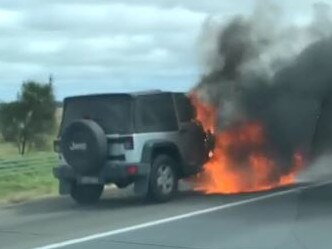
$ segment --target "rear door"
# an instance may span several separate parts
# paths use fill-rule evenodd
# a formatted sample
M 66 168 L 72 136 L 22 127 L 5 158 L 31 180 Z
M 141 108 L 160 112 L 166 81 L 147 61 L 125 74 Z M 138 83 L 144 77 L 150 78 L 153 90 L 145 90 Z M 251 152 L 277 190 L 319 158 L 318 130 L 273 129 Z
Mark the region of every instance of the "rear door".
M 108 160 L 125 161 L 125 153 L 132 150 L 133 143 L 131 134 L 134 132 L 133 107 L 133 100 L 131 96 L 126 94 L 106 94 L 104 95 L 98 95 L 82 96 L 67 98 L 65 101 L 63 117 L 59 136 L 61 137 L 65 128 L 73 122 L 78 120 L 85 119 L 92 120 L 98 124 L 104 131 L 108 141 Z

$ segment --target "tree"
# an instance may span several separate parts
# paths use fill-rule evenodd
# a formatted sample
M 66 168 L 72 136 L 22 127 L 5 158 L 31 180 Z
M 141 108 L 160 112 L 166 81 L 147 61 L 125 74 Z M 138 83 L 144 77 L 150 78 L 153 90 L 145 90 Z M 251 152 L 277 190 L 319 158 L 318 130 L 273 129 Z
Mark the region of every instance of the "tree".
M 6 103 L 1 105 L 0 108 L 0 116 L 1 132 L 4 140 L 7 141 L 14 142 L 18 147 L 19 153 L 21 149 L 20 146 L 21 145 L 20 141 L 22 137 L 24 122 L 25 124 L 25 116 L 24 109 L 22 103 L 15 101 L 16 102 Z
M 5 140 L 16 143 L 18 147 L 19 153 L 23 155 L 25 152 L 27 143 L 40 139 L 40 136 L 44 134 L 51 134 L 55 127 L 55 117 L 56 105 L 54 97 L 52 82 L 45 84 L 29 81 L 30 82 L 23 83 L 17 101 L 1 105 L 0 110 L 0 114 L 1 132 Z

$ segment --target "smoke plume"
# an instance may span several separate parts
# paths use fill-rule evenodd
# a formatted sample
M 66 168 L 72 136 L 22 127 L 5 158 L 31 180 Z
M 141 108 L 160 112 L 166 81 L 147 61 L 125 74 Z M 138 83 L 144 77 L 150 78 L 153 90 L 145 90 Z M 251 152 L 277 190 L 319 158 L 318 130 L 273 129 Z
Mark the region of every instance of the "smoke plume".
M 297 181 L 300 182 L 308 182 L 324 180 L 330 180 L 332 176 L 332 171 L 331 162 L 332 158 L 331 155 L 325 155 L 319 157 L 315 160 L 297 176 Z
M 332 149 L 332 28 L 330 14 L 328 5 L 320 3 L 313 6 L 313 12 L 312 21 L 305 25 L 288 24 L 283 18 L 281 9 L 273 4 L 259 3 L 253 14 L 248 17 L 238 16 L 222 24 L 212 18 L 205 22 L 200 39 L 205 68 L 205 72 L 200 81 L 194 90 L 202 100 L 214 106 L 218 111 L 216 128 L 220 130 L 226 130 L 244 122 L 259 121 L 263 125 L 268 143 L 266 150 L 277 160 L 281 168 L 281 172 L 286 172 L 291 164 L 292 156 L 299 150 L 308 157 L 316 158 Z

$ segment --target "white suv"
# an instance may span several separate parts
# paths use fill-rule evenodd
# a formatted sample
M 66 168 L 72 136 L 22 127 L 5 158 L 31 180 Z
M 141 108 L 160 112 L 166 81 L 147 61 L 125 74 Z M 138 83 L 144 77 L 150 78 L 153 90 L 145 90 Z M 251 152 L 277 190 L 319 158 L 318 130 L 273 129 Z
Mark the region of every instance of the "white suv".
M 65 99 L 64 104 L 63 116 L 58 138 L 53 145 L 60 158 L 59 165 L 53 169 L 55 177 L 59 179 L 60 187 L 60 194 L 70 194 L 78 203 L 86 204 L 95 202 L 99 200 L 105 184 L 112 183 L 116 184 L 119 188 L 123 188 L 133 183 L 135 192 L 143 196 L 148 196 L 154 200 L 161 202 L 169 200 L 177 190 L 178 179 L 190 176 L 199 172 L 213 147 L 213 139 L 211 135 L 205 133 L 200 123 L 195 120 L 195 110 L 187 96 L 183 93 L 178 93 L 155 91 L 153 92 L 122 94 L 105 94 L 70 97 Z

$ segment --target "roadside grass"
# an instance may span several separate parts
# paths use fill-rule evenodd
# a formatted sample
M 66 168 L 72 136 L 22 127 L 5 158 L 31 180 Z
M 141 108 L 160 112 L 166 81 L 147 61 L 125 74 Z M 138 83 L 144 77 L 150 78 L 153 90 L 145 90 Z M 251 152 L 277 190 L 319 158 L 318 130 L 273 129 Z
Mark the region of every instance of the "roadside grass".
M 39 197 L 40 196 L 54 194 L 57 192 L 57 182 L 52 173 L 52 169 L 56 164 L 56 155 L 52 152 L 31 152 L 24 156 L 18 155 L 17 149 L 12 144 L 6 143 L 0 143 L 0 203 L 16 203 Z
M 27 148 L 27 152 L 26 155 L 22 156 L 18 154 L 18 148 L 12 143 L 8 143 L 3 141 L 1 134 L 0 135 L 0 203 L 15 203 L 24 201 L 46 195 L 51 195 L 56 194 L 58 182 L 53 176 L 52 169 L 57 163 L 56 156 L 53 151 L 53 140 L 57 135 L 58 127 L 59 127 L 62 115 L 62 108 L 57 108 L 56 113 L 56 128 L 53 134 L 47 135 L 45 136 L 47 142 L 42 152 L 35 149 Z M 3 169 L 4 166 L 7 169 Z
M 6 143 L 2 141 L 1 134 L 0 136 L 0 158 L 4 158 L 8 156 L 14 155 L 18 155 L 18 151 L 17 147 L 13 146 L 15 145 L 11 143 Z
M 19 173 L 13 177 L 6 177 L 6 179 L 0 179 L 0 203 L 17 203 L 22 202 L 42 196 L 56 194 L 57 188 L 57 183 L 53 176 L 51 175 L 51 171 L 47 172 L 43 172 L 27 173 L 22 174 Z

